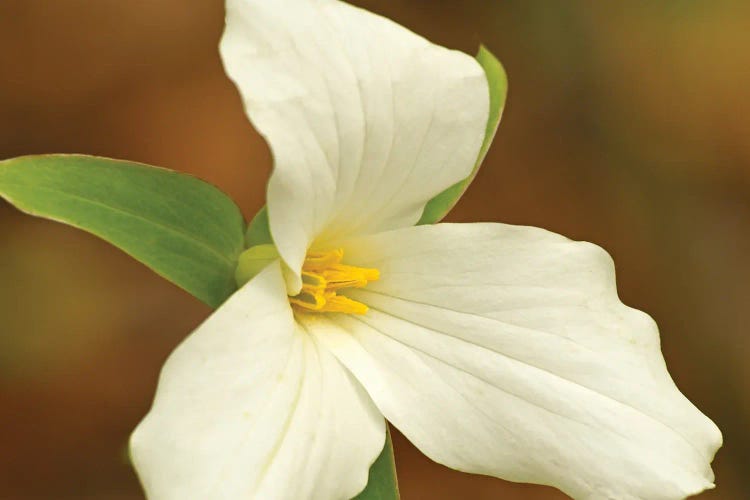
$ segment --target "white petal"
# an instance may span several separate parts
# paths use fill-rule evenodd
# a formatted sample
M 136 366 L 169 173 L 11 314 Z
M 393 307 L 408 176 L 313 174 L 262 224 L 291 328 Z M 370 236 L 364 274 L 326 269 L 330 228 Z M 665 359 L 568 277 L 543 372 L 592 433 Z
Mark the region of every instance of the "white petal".
M 612 260 L 599 246 L 573 241 L 540 229 L 493 224 L 449 224 L 403 229 L 361 239 L 345 247 L 350 263 L 381 269 L 381 280 L 350 296 L 371 306 L 366 317 L 333 316 L 327 325 L 305 325 L 343 361 L 363 384 L 386 417 L 432 459 L 457 469 L 519 481 L 554 485 L 575 498 L 608 499 L 676 499 L 712 487 L 711 459 L 722 441 L 718 429 L 677 390 L 668 374 L 660 351 L 657 327 L 648 315 L 623 305 L 617 298 Z
M 341 364 L 293 321 L 278 263 L 274 263 L 241 289 L 176 349 L 163 368 L 154 405 L 131 437 L 131 455 L 149 500 L 232 499 L 347 499 L 357 494 L 366 484 L 369 468 L 383 448 L 385 431 L 383 418 L 356 380 Z
M 281 255 L 293 271 L 298 272 L 307 249 L 319 236 L 328 241 L 342 235 L 352 235 L 414 225 L 428 200 L 471 173 L 482 142 L 489 113 L 489 90 L 483 70 L 472 57 L 433 44 L 389 20 L 336 0 L 227 0 L 227 25 L 220 47 L 226 71 L 238 86 L 251 122 L 269 142 L 276 164 L 268 186 L 268 203 L 271 231 Z

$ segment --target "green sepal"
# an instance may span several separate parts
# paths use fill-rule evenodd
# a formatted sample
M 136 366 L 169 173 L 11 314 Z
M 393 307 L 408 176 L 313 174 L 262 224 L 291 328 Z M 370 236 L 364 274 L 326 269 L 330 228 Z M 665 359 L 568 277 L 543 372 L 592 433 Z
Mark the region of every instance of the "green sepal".
M 243 249 L 244 220 L 236 204 L 219 189 L 190 175 L 138 163 L 81 155 L 42 155 L 21 157 L 0 162 L 0 196 L 26 213 L 71 225 L 95 235 L 121 249 L 159 274 L 212 307 L 217 307 L 236 290 L 235 273 L 238 258 Z
M 247 248 L 250 248 L 257 245 L 273 244 L 273 240 L 271 234 L 267 206 L 263 206 L 257 213 L 248 226 L 245 236 L 245 244 Z
M 241 287 L 252 279 L 270 264 L 280 258 L 277 250 L 275 246 L 271 244 L 264 244 L 254 246 L 245 251 L 240 255 L 235 275 L 236 285 Z
M 245 244 L 248 249 L 241 254 L 235 276 L 238 287 L 242 286 L 249 281 L 270 263 L 280 258 L 278 251 L 274 245 L 270 230 L 267 206 L 263 206 L 256 214 L 248 226 L 245 236 Z
M 437 223 L 445 217 L 458 201 L 475 177 L 493 141 L 500 122 L 506 101 L 508 86 L 507 76 L 501 62 L 482 44 L 476 57 L 477 60 L 484 70 L 488 81 L 490 93 L 490 112 L 485 134 L 485 138 L 480 150 L 477 161 L 470 176 L 448 188 L 428 202 L 418 223 L 420 225 Z
M 354 500 L 397 500 L 400 498 L 397 479 L 394 457 L 391 435 L 387 425 L 386 427 L 386 438 L 384 449 L 371 467 L 369 472 L 368 483 L 366 487 Z

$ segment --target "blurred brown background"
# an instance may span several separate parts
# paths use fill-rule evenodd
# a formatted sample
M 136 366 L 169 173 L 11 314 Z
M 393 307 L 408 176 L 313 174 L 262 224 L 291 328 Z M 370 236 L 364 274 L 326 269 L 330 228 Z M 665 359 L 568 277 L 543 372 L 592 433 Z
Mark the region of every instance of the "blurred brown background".
M 354 2 L 386 15 L 440 43 L 472 52 L 483 41 L 503 60 L 512 83 L 505 118 L 480 176 L 450 218 L 457 221 L 499 221 L 536 225 L 605 246 L 616 258 L 622 300 L 652 314 L 661 325 L 663 349 L 675 380 L 686 395 L 719 424 L 727 442 L 715 461 L 718 487 L 701 499 L 750 499 L 750 336 L 747 331 L 750 309 L 750 2 L 738 0 L 652 2 L 648 0 L 621 2 L 362 0 Z M 173 347 L 210 312 L 207 308 L 101 241 L 66 227 L 24 216 L 0 201 L 0 499 L 142 499 L 137 480 L 124 459 L 124 445 L 130 431 L 150 405 L 160 365 Z M 223 4 L 217 0 L 0 0 L 0 158 L 32 153 L 79 152 L 137 160 L 194 173 L 231 193 L 249 218 L 264 202 L 264 185 L 270 169 L 270 153 L 244 117 L 237 93 L 223 74 L 216 49 L 222 26 Z M 427 461 L 400 436 L 395 436 L 403 499 L 561 499 L 555 490 L 454 473 Z

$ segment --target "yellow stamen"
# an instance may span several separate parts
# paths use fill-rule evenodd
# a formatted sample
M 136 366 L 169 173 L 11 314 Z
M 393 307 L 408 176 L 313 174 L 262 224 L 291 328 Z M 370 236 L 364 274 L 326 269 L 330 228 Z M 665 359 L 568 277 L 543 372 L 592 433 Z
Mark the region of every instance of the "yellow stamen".
M 348 288 L 360 288 L 365 286 L 371 281 L 379 280 L 379 271 L 375 269 L 363 268 L 341 264 L 344 253 L 342 249 L 336 249 L 325 252 L 309 252 L 303 264 L 302 273 L 302 289 L 298 295 L 289 298 L 291 304 L 300 312 L 335 312 L 357 314 L 364 314 L 369 310 L 366 305 L 343 296 L 337 294 L 337 290 Z

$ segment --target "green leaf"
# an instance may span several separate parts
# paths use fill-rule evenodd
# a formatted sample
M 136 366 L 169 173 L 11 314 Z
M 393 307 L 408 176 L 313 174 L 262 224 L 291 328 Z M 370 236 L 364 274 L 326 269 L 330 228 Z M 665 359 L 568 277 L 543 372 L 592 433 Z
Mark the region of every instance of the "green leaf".
M 475 177 L 487 153 L 496 133 L 503 112 L 507 94 L 508 85 L 507 76 L 501 63 L 486 47 L 481 46 L 476 58 L 484 70 L 489 84 L 490 94 L 490 112 L 484 141 L 474 168 L 470 176 L 466 179 L 448 188 L 428 202 L 417 225 L 430 224 L 438 222 L 447 215 L 449 211 L 453 208 Z
M 24 212 L 68 224 L 91 233 L 118 247 L 156 272 L 212 307 L 217 307 L 236 290 L 234 275 L 238 257 L 243 249 L 244 219 L 234 202 L 217 188 L 189 175 L 137 163 L 80 155 L 43 155 L 16 158 L 0 162 L 0 196 Z
M 384 448 L 380 455 L 370 469 L 369 474 L 368 483 L 365 489 L 359 495 L 355 497 L 355 500 L 397 500 L 400 498 L 398 488 L 391 436 L 387 428 L 386 440 Z

